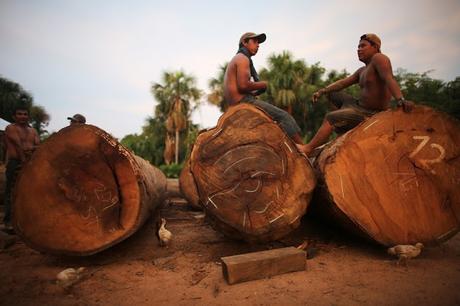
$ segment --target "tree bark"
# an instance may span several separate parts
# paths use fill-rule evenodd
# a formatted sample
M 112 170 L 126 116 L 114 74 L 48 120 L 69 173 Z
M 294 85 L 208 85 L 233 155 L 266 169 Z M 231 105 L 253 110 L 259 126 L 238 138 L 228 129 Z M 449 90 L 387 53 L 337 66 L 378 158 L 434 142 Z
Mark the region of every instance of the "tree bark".
M 89 125 L 75 125 L 64 128 L 44 142 L 36 151 L 29 162 L 24 165 L 18 177 L 14 193 L 13 217 L 15 230 L 28 245 L 38 250 L 54 254 L 77 255 L 90 255 L 103 250 L 125 239 L 138 230 L 154 210 L 162 204 L 166 189 L 166 179 L 162 172 L 139 157 L 132 154 L 111 136 L 99 128 Z
M 187 201 L 191 207 L 195 209 L 201 210 L 203 209 L 200 203 L 199 196 L 197 188 L 196 183 L 190 169 L 190 160 L 184 161 L 184 166 L 180 174 L 179 181 L 179 187 L 182 195 Z
M 437 112 L 427 107 L 417 106 L 412 113 L 406 114 L 402 110 L 381 112 L 334 141 L 322 151 L 315 163 L 315 167 L 319 173 L 319 186 L 320 194 L 325 201 L 315 201 L 314 207 L 328 218 L 360 234 L 386 246 L 421 242 L 431 244 L 447 240 L 460 230 L 460 122 L 444 113 Z
M 313 171 L 308 160 L 298 152 L 293 142 L 270 117 L 261 110 L 249 104 L 241 104 L 232 107 L 220 118 L 216 127 L 200 133 L 192 150 L 190 161 L 190 170 L 195 182 L 199 197 L 209 219 L 216 229 L 231 237 L 254 242 L 261 242 L 279 239 L 289 233 L 299 225 L 301 217 L 305 214 L 316 182 Z
M 179 162 L 179 143 L 180 137 L 179 130 L 176 129 L 175 134 L 175 163 L 178 164 Z

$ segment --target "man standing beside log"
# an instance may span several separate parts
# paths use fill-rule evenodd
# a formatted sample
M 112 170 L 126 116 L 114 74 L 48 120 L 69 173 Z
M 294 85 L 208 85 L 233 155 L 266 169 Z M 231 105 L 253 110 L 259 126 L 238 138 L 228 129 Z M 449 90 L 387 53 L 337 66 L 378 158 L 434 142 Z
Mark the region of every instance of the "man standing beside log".
M 380 52 L 381 40 L 375 33 L 361 35 L 357 51 L 359 60 L 366 65 L 360 68 L 353 74 L 343 79 L 337 81 L 314 93 L 312 97 L 312 102 L 315 103 L 322 95 L 326 95 L 331 103 L 335 105 L 338 109 L 327 114 L 321 126 L 316 134 L 308 144 L 296 146 L 307 155 L 308 155 L 316 148 L 327 141 L 333 130 L 338 134 L 342 134 L 358 125 L 360 123 L 378 112 L 388 109 L 390 106 L 390 101 L 392 97 L 397 101 L 398 107 L 403 107 L 405 112 L 410 112 L 414 106 L 413 102 L 405 100 L 402 94 L 399 86 L 393 76 L 391 63 L 388 57 Z M 361 89 L 361 94 L 358 100 L 347 94 L 339 91 L 352 85 L 358 83 Z
M 248 103 L 256 105 L 265 111 L 273 120 L 277 122 L 286 133 L 290 137 L 298 144 L 303 144 L 302 140 L 300 136 L 300 129 L 293 117 L 283 110 L 269 103 L 257 99 L 256 96 L 264 92 L 267 88 L 267 81 L 260 81 L 257 73 L 254 67 L 251 57 L 258 53 L 259 44 L 266 40 L 266 34 L 256 34 L 251 32 L 247 32 L 241 36 L 239 43 L 239 49 L 237 53 L 232 59 L 227 67 L 224 78 L 224 100 L 231 106 L 241 103 Z
M 29 116 L 28 109 L 24 107 L 16 107 L 13 117 L 15 122 L 7 126 L 5 130 L 6 156 L 7 158 L 5 196 L 4 201 L 5 213 L 3 221 L 5 225 L 5 230 L 12 230 L 11 221 L 11 207 L 12 203 L 11 198 L 12 192 L 18 171 L 20 168 L 22 163 L 30 157 L 33 151 L 39 143 L 39 138 L 37 133 L 33 128 L 29 126 Z

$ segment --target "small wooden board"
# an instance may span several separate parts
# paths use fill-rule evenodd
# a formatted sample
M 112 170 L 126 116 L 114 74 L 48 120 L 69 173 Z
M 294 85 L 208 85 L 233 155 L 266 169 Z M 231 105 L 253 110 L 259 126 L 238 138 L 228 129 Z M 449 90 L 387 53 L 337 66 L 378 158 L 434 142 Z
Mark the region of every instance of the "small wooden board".
M 222 262 L 223 275 L 229 284 L 233 284 L 251 280 L 259 279 L 289 272 L 302 271 L 306 269 L 306 255 L 305 251 L 297 249 L 293 247 L 286 247 L 288 248 L 283 248 L 231 256 L 221 258 Z

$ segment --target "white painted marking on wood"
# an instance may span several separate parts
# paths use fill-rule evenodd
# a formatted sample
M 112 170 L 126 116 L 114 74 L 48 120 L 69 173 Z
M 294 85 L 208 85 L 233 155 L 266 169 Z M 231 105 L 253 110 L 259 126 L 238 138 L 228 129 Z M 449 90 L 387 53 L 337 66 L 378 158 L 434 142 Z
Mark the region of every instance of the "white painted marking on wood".
M 394 172 L 394 174 L 403 175 L 407 175 L 414 176 L 414 173 L 404 172 Z
M 252 177 L 250 178 L 253 178 L 260 174 L 268 174 L 274 176 L 275 176 L 275 174 L 270 172 L 264 171 L 258 171 L 250 176 Z
M 89 206 L 88 208 L 87 215 L 85 216 L 82 214 L 80 214 L 81 218 L 84 220 L 86 220 L 90 218 L 91 216 L 91 212 L 93 212 L 95 216 L 97 216 L 97 212 L 95 208 L 93 206 Z
M 260 214 L 264 213 L 273 202 L 274 201 L 270 201 L 265 207 L 263 210 L 255 210 L 253 211 Z
M 291 153 L 293 152 L 291 148 L 285 140 L 284 143 L 288 148 Z
M 256 157 L 245 157 L 247 158 L 243 158 L 233 163 L 228 167 L 227 166 L 227 170 L 226 168 L 223 173 L 225 174 L 227 171 L 235 165 L 243 161 L 250 159 L 256 159 Z
M 261 180 L 259 178 L 258 183 L 255 189 L 253 190 L 245 190 L 246 192 L 251 193 L 256 192 L 259 188 L 261 184 Z
M 432 174 L 436 174 L 435 170 L 431 169 L 430 168 L 429 164 L 433 164 L 441 162 L 445 157 L 445 149 L 440 145 L 436 143 L 431 143 L 430 147 L 439 151 L 439 154 L 436 158 L 432 159 L 420 159 L 419 162 L 423 167 L 429 170 Z M 417 146 L 417 147 L 408 157 L 413 158 L 427 143 L 430 139 L 430 137 L 428 136 L 413 136 L 413 139 L 418 139 L 423 141 Z
M 103 208 L 102 211 L 104 211 L 114 206 L 118 203 L 118 201 L 114 203 Z
M 374 121 L 364 128 L 363 131 L 365 131 L 370 127 L 379 121 L 378 119 Z
M 425 161 L 428 163 L 438 163 L 442 161 L 445 157 L 445 150 L 441 145 L 434 143 L 430 145 L 433 148 L 437 149 L 439 152 L 440 153 L 439 156 L 434 159 L 428 160 Z
M 284 216 L 284 213 L 282 213 L 282 214 L 273 219 L 269 221 L 269 223 L 273 223 L 274 222 L 283 216 Z
M 409 158 L 413 158 L 426 144 L 430 139 L 430 137 L 428 136 L 413 136 L 413 139 L 418 140 L 422 140 L 422 141 L 416 148 L 409 156 Z
M 292 224 L 297 221 L 300 217 L 300 215 L 299 215 L 288 224 Z
M 406 192 L 412 189 L 410 185 L 411 183 L 415 181 L 415 186 L 417 187 L 419 186 L 417 176 L 412 176 L 414 177 L 411 177 L 399 182 L 400 189 L 401 191 Z
M 450 235 L 454 232 L 458 231 L 458 227 L 454 227 L 445 233 L 441 235 L 436 238 L 438 240 L 442 240 Z
M 341 188 L 342 194 L 343 199 L 344 197 L 344 191 L 342 177 L 343 176 L 339 175 L 340 179 Z
M 208 197 L 208 201 L 212 204 L 213 204 L 213 205 L 217 210 L 218 208 L 218 206 L 214 203 L 210 197 Z
M 221 128 L 218 130 L 213 134 L 212 133 L 212 137 L 216 136 L 217 135 L 221 132 L 222 132 L 223 129 Z
M 237 149 L 232 149 L 228 151 L 217 160 L 215 161 L 213 165 L 215 165 L 221 161 L 223 159 L 229 154 L 233 152 L 233 151 Z M 258 145 L 253 145 L 258 148 L 256 149 L 261 149 L 267 151 L 272 154 L 274 154 L 275 153 L 271 150 L 265 147 Z

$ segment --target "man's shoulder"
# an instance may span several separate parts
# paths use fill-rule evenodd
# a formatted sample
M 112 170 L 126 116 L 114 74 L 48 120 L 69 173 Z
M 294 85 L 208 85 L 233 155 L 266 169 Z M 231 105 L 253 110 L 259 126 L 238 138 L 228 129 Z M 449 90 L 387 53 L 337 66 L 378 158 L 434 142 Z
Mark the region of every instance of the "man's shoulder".
M 386 63 L 390 62 L 390 61 L 389 57 L 382 53 L 377 53 L 372 57 L 371 62 L 372 63 L 379 64 Z
M 5 129 L 5 132 L 16 130 L 18 128 L 18 124 L 14 123 L 11 123 L 7 125 Z
M 249 61 L 248 57 L 241 53 L 237 53 L 232 59 L 231 62 L 238 63 L 242 63 L 249 62 Z

